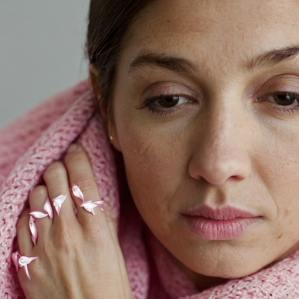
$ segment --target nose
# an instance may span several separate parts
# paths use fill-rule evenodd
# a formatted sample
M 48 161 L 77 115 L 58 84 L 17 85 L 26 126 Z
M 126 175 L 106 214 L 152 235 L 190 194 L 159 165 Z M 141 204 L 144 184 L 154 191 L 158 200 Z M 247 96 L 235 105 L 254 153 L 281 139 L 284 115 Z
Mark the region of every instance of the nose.
M 250 175 L 251 169 L 251 165 L 249 157 L 249 149 L 252 137 L 251 136 L 252 128 L 249 128 L 250 122 L 246 122 L 246 116 L 244 119 L 244 112 L 235 111 L 239 109 L 231 109 L 219 105 L 205 115 L 203 119 L 199 120 L 193 133 L 192 140 L 192 157 L 189 163 L 189 175 L 196 180 L 204 179 L 209 183 L 215 185 L 223 185 L 228 179 L 240 180 L 244 179 Z

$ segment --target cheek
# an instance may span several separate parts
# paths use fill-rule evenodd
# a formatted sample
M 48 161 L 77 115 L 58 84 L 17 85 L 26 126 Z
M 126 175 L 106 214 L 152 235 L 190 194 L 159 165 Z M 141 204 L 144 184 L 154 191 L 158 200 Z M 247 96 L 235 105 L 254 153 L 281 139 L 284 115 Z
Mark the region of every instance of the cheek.
M 188 159 L 188 155 L 186 146 L 188 137 L 178 130 L 171 128 L 166 129 L 164 124 L 164 130 L 158 128 L 154 129 L 149 125 L 142 126 L 131 121 L 130 123 L 123 123 L 118 133 L 125 165 L 128 182 L 135 203 L 144 220 L 153 230 L 158 229 L 162 226 L 167 230 L 167 226 L 169 222 L 170 218 L 175 216 L 171 212 L 173 203 L 171 199 L 177 188 L 186 176 L 186 172 Z
M 286 213 L 282 210 L 287 210 L 298 205 L 299 201 L 298 199 L 299 189 L 299 150 L 299 138 L 293 138 L 293 134 L 284 132 L 274 134 L 270 132 L 264 134 L 263 141 L 260 147 L 255 147 L 255 157 L 253 160 L 255 164 L 254 166 L 254 170 L 263 182 L 267 188 L 271 196 L 281 210 L 279 213 Z
M 279 255 L 296 243 L 299 238 L 297 231 L 299 226 L 299 219 L 298 215 L 299 207 L 299 151 L 299 139 L 297 136 L 298 128 L 289 129 L 282 126 L 277 126 L 269 131 L 264 132 L 262 141 L 255 143 L 261 145 L 255 147 L 255 153 L 252 157 L 253 165 L 253 170 L 257 175 L 267 191 L 269 200 L 269 207 L 274 206 L 275 210 L 269 219 L 269 225 L 272 241 L 275 245 L 272 249 Z M 263 201 L 263 198 L 258 199 Z

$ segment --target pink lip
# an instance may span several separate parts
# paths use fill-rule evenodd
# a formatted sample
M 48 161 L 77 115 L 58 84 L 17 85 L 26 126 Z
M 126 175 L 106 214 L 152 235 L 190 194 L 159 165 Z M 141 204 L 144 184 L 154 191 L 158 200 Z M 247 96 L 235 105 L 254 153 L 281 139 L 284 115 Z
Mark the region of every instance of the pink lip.
M 254 224 L 261 221 L 261 217 L 255 215 L 247 211 L 243 210 L 233 207 L 229 206 L 225 206 L 220 208 L 214 209 L 206 205 L 201 205 L 201 206 L 188 211 L 183 214 L 186 218 L 190 228 L 195 233 L 204 239 L 211 240 L 226 240 L 233 239 L 239 237 L 244 234 L 249 227 Z

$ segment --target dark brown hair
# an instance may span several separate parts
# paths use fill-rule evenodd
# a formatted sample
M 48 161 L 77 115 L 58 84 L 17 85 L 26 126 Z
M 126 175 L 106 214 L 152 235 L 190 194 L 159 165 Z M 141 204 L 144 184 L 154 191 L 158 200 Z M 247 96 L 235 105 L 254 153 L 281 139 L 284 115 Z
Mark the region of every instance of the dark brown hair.
M 132 22 L 136 19 L 137 14 L 147 5 L 154 0 L 90 0 L 89 17 L 86 46 L 86 53 L 90 62 L 98 72 L 97 82 L 101 95 L 101 99 L 107 108 L 109 108 L 113 95 L 114 84 L 116 72 L 116 68 L 118 55 L 125 43 L 124 36 Z M 129 37 L 127 35 L 126 41 Z

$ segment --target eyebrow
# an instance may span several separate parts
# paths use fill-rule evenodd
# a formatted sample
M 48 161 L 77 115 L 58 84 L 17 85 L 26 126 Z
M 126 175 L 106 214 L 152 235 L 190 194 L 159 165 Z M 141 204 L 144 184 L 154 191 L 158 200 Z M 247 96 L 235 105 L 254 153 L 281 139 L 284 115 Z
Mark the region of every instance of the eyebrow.
M 262 54 L 252 59 L 248 59 L 246 65 L 248 69 L 252 69 L 264 66 L 272 66 L 286 60 L 293 58 L 295 58 L 295 56 L 299 54 L 299 45 L 295 46 L 289 46 L 284 48 L 278 49 L 274 49 L 265 53 Z
M 147 65 L 151 65 L 160 67 L 168 69 L 175 72 L 182 73 L 190 73 L 199 72 L 199 67 L 187 59 L 171 56 L 169 56 L 164 53 L 158 53 L 148 52 L 142 51 L 130 64 L 128 75 L 129 74 L 139 67 Z M 299 45 L 295 46 L 289 46 L 284 48 L 278 49 L 274 49 L 260 55 L 251 59 L 246 59 L 245 67 L 252 70 L 253 69 L 265 66 L 272 66 L 286 60 L 293 58 L 299 54 Z
M 134 70 L 139 67 L 147 65 L 159 66 L 160 67 L 168 69 L 175 72 L 184 73 L 189 73 L 198 72 L 199 68 L 194 64 L 190 61 L 186 59 L 177 57 L 169 56 L 164 53 L 141 52 L 131 63 L 129 69 L 129 74 Z

